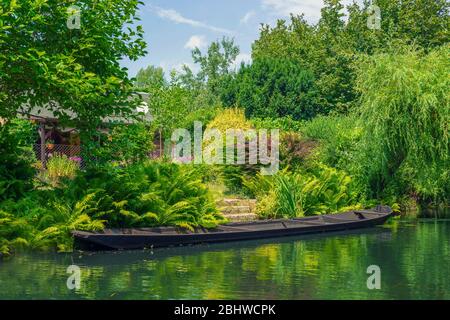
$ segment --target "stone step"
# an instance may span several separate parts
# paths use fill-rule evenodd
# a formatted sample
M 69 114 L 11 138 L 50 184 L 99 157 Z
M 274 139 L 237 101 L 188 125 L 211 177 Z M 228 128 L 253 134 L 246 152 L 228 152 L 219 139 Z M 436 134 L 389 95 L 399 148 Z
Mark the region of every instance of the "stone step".
M 253 221 L 258 219 L 258 217 L 256 214 L 252 213 L 247 213 L 243 214 L 224 214 L 225 217 L 231 221 L 229 222 L 236 222 L 249 221 Z
M 249 206 L 228 206 L 224 207 L 219 207 L 218 210 L 225 214 L 231 214 L 248 213 L 252 213 L 252 208 Z
M 256 206 L 256 199 L 229 199 L 225 198 L 216 202 L 219 207 L 238 206 L 249 206 L 253 208 Z

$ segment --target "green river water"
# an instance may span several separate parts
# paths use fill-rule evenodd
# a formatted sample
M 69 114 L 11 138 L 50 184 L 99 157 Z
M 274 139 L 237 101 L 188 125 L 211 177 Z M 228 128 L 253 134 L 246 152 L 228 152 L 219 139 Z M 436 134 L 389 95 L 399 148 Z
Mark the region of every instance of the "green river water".
M 383 226 L 356 231 L 286 238 L 162 249 L 147 251 L 58 254 L 32 253 L 18 253 L 13 257 L 0 261 L 0 299 L 450 299 L 450 215 L 448 210 L 392 219 Z M 367 268 L 372 265 L 379 266 L 381 274 L 381 288 L 369 290 L 367 286 Z M 78 265 L 81 271 L 79 289 L 69 290 L 66 283 L 69 276 L 66 269 L 71 265 Z

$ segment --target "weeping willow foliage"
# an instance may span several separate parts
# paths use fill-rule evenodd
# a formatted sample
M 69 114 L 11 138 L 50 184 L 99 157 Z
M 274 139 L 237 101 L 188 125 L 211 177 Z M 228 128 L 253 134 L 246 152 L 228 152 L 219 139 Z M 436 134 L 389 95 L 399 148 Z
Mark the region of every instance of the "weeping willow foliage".
M 385 190 L 392 190 L 399 195 L 406 192 L 423 199 L 440 200 L 449 198 L 449 131 L 450 59 L 450 45 L 425 53 L 413 49 L 369 57 L 360 65 L 358 73 L 358 89 L 361 94 L 361 104 L 359 115 L 364 131 L 359 147 L 360 156 L 357 162 L 359 166 L 359 179 L 365 180 L 369 190 L 378 195 Z

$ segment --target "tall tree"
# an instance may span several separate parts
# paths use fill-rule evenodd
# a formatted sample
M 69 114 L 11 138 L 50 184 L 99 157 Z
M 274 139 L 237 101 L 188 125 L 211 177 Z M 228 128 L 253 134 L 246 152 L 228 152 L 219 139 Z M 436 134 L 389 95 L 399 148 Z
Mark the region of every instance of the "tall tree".
M 445 0 L 388 0 L 366 1 L 361 5 L 356 3 L 347 6 L 349 14 L 348 20 L 344 23 L 342 0 L 327 0 L 321 12 L 321 17 L 318 23 L 313 25 L 306 22 L 302 15 L 292 16 L 289 23 L 280 19 L 274 27 L 263 25 L 260 32 L 260 37 L 254 43 L 252 47 L 252 57 L 254 61 L 260 58 L 290 58 L 305 66 L 314 73 L 316 86 L 320 96 L 321 109 L 325 113 L 330 111 L 347 112 L 355 103 L 359 93 L 354 89 L 356 76 L 354 70 L 355 62 L 361 53 L 373 54 L 377 52 L 387 52 L 399 44 L 414 44 L 427 51 L 449 42 L 450 37 L 449 33 L 450 27 L 449 2 Z M 368 28 L 368 20 L 374 13 L 370 10 L 372 3 L 380 8 L 381 22 L 379 29 Z
M 163 87 L 167 85 L 167 81 L 165 79 L 164 70 L 160 67 L 150 66 L 140 69 L 137 74 L 135 83 L 136 87 L 141 89 L 150 87 L 151 88 L 159 88 Z
M 361 123 L 364 129 L 355 165 L 361 167 L 361 181 L 367 181 L 368 190 L 375 193 L 390 188 L 398 188 L 396 194 L 408 192 L 429 200 L 438 200 L 431 197 L 439 197 L 447 203 L 450 195 L 449 180 L 450 175 L 449 140 L 450 104 L 449 86 L 450 82 L 448 75 L 450 64 L 448 57 L 450 53 L 450 45 L 429 51 L 427 55 L 422 51 L 409 47 L 402 48 L 392 53 L 384 53 L 366 57 L 358 68 L 357 88 L 361 93 L 361 105 L 359 109 Z
M 68 121 L 71 115 L 76 114 L 75 123 L 79 128 L 93 127 L 105 116 L 130 114 L 134 104 L 129 99 L 133 83 L 128 77 L 126 68 L 121 67 L 119 63 L 122 58 L 136 59 L 145 54 L 146 45 L 143 39 L 143 28 L 137 24 L 139 19 L 137 11 L 142 2 L 135 0 L 78 0 L 75 7 L 72 0 L 2 0 L 0 11 L 0 117 L 13 118 L 19 110 L 27 113 L 32 107 L 47 105 L 61 121 Z
M 374 15 L 373 11 L 369 10 L 371 3 L 366 0 L 362 6 L 355 3 L 349 6 L 348 5 L 349 17 L 346 27 L 346 34 L 349 40 L 348 45 L 357 51 L 371 54 L 375 51 L 384 51 L 390 47 L 393 43 L 400 42 L 408 44 L 413 44 L 422 48 L 427 51 L 449 42 L 450 38 L 450 14 L 449 16 L 450 3 L 445 0 L 378 0 L 373 2 L 380 10 L 380 29 L 371 29 L 367 27 L 367 21 L 370 15 Z
M 207 83 L 208 89 L 214 94 L 218 94 L 221 78 L 231 72 L 231 68 L 239 53 L 239 47 L 235 45 L 234 40 L 225 37 L 220 41 L 215 41 L 209 45 L 207 52 L 204 56 L 198 47 L 192 51 L 192 56 L 195 63 L 199 64 L 200 70 L 197 76 L 201 80 Z
M 229 89 L 233 92 L 233 96 L 222 97 L 224 104 L 241 106 L 245 108 L 246 115 L 249 116 L 265 118 L 270 117 L 274 118 L 281 117 L 290 116 L 296 119 L 309 119 L 321 111 L 317 109 L 317 100 L 318 96 L 314 86 L 314 77 L 312 72 L 292 59 L 284 58 L 259 58 L 250 65 L 241 67 L 238 73 Z

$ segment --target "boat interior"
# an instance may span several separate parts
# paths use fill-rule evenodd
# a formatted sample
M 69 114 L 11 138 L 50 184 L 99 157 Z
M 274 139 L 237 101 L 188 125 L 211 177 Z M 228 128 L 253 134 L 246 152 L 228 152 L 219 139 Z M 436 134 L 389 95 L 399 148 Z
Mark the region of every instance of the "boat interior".
M 167 235 L 194 234 L 216 233 L 243 232 L 265 230 L 272 230 L 321 226 L 333 224 L 348 223 L 374 218 L 385 215 L 383 208 L 377 210 L 358 210 L 336 214 L 321 215 L 289 219 L 279 219 L 262 221 L 242 222 L 237 222 L 219 226 L 213 229 L 197 228 L 193 231 L 187 230 L 182 230 L 176 227 L 132 228 L 134 229 L 107 229 L 96 234 L 113 235 Z M 77 232 L 82 235 L 85 232 Z M 94 233 L 86 232 L 86 235 Z

